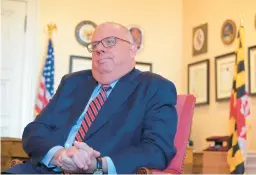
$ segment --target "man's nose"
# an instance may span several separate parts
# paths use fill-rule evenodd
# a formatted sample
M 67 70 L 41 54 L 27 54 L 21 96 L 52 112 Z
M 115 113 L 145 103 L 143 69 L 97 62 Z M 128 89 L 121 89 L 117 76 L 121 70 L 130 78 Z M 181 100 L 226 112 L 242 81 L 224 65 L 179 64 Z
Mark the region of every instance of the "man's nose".
M 106 52 L 106 48 L 103 46 L 101 42 L 100 42 L 96 48 L 95 51 L 99 53 L 105 53 Z

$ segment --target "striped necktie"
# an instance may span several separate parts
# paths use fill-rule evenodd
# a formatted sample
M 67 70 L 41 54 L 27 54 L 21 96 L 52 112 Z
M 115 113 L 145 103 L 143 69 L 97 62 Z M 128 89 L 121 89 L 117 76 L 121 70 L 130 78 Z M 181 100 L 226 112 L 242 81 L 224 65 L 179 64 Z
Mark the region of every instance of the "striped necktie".
M 98 114 L 98 113 L 104 104 L 107 98 L 107 90 L 108 92 L 111 88 L 111 86 L 109 85 L 102 85 L 101 90 L 97 97 L 89 104 L 87 111 L 83 119 L 80 127 L 76 135 L 75 140 L 80 142 L 84 140 L 88 131 L 88 130 L 92 124 L 92 123 L 95 119 Z

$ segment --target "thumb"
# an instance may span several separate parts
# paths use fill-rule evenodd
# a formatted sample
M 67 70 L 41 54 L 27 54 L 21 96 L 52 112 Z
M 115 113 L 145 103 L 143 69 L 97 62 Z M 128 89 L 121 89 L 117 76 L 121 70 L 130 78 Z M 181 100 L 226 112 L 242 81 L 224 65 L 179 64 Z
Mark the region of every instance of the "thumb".
M 66 155 L 71 158 L 74 156 L 77 150 L 77 148 L 75 147 L 70 147 L 72 148 L 68 148 L 66 151 Z
M 79 149 L 80 147 L 81 149 L 81 144 L 79 142 L 75 141 L 74 144 L 75 147 Z
M 101 153 L 95 150 L 93 152 L 93 156 L 96 157 L 100 157 Z
M 88 151 L 89 148 L 90 150 L 90 148 L 87 144 L 83 142 L 79 142 L 75 141 L 74 144 L 74 145 L 77 149 L 81 149 L 85 151 Z
M 72 150 L 68 149 L 67 151 L 66 149 L 66 155 L 71 158 L 72 156 L 73 158 L 73 154 L 74 155 Z

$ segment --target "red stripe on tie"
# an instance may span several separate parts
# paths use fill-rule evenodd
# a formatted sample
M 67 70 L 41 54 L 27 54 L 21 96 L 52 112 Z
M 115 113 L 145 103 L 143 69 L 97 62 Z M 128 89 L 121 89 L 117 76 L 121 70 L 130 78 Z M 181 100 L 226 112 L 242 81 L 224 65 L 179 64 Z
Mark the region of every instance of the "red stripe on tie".
M 83 126 L 85 131 L 88 132 L 88 128 L 87 125 L 83 119 L 82 123 L 82 127 Z
M 88 111 L 87 112 L 89 115 L 92 121 L 94 121 L 95 118 L 92 112 L 92 110 L 89 106 L 88 108 Z
M 104 103 L 104 102 L 100 94 L 99 98 L 98 98 L 101 105 L 102 107 Z
M 97 98 L 94 100 L 94 102 L 96 105 L 99 111 L 101 108 L 101 106 L 100 106 L 98 101 Z
M 95 115 L 96 117 L 98 113 L 98 111 L 96 109 L 96 107 L 92 101 L 91 105 L 90 105 Z
M 76 139 L 77 141 L 81 142 L 82 141 L 80 136 L 77 132 Z
M 103 100 L 105 103 L 107 96 L 106 98 L 106 93 L 103 91 L 101 91 L 102 96 L 104 100 Z
M 82 137 L 84 138 L 85 136 L 85 134 L 82 127 L 79 129 L 79 130 Z
M 91 126 L 91 122 L 87 114 L 85 118 L 88 125 L 89 128 Z
M 85 138 L 89 128 L 93 123 L 93 122 L 98 114 L 99 111 L 102 107 L 107 98 L 107 94 L 106 91 L 112 88 L 109 86 L 107 86 L 105 90 L 104 91 L 103 86 L 100 92 L 96 98 L 90 103 L 85 115 L 83 119 L 80 127 L 77 134 L 76 135 L 75 139 L 78 141 L 83 141 Z M 42 98 L 44 98 L 43 96 Z

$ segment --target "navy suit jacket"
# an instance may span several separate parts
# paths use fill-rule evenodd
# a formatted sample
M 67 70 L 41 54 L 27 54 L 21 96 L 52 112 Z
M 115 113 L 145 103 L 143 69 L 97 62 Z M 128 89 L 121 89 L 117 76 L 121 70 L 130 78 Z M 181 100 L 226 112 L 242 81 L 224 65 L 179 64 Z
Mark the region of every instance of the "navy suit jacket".
M 116 85 L 90 128 L 84 141 L 88 145 L 101 153 L 101 156 L 109 156 L 112 160 L 118 173 L 135 173 L 138 168 L 143 167 L 158 169 L 162 169 L 166 168 L 176 152 L 174 145 L 174 138 L 176 133 L 177 123 L 177 115 L 175 107 L 177 96 L 176 89 L 173 83 L 158 75 L 148 72 L 141 72 L 134 68 L 133 70 L 121 78 Z M 65 75 L 62 79 L 56 93 L 50 102 L 34 121 L 28 124 L 24 130 L 22 141 L 23 141 L 23 148 L 30 158 L 25 164 L 15 166 L 5 172 L 13 173 L 55 173 L 40 163 L 40 162 L 49 150 L 53 147 L 59 145 L 64 146 L 70 130 L 84 109 L 97 83 L 90 70 L 87 70 Z

